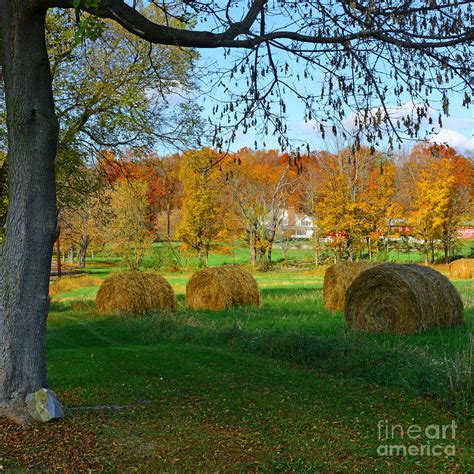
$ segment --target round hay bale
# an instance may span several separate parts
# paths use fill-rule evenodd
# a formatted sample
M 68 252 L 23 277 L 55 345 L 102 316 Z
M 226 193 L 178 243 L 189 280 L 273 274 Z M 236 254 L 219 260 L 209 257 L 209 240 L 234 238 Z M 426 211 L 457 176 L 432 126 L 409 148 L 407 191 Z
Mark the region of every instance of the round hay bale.
M 337 310 L 341 310 L 344 308 L 345 292 L 357 275 L 363 271 L 376 265 L 375 263 L 364 261 L 358 262 L 343 262 L 332 265 L 328 267 L 324 275 L 323 292 L 323 297 L 325 308 L 332 311 Z
M 173 289 L 169 283 L 160 275 L 151 273 L 131 272 L 124 272 L 115 274 L 107 278 L 102 284 L 96 296 L 96 307 L 99 312 L 104 313 L 118 312 L 123 313 L 128 313 L 135 315 L 146 313 L 148 311 L 157 309 L 162 310 L 175 310 L 176 306 L 176 297 Z
M 186 301 L 189 308 L 197 310 L 220 310 L 235 306 L 259 306 L 261 302 L 260 292 L 255 278 L 246 270 L 238 266 L 232 265 L 227 266 L 207 268 L 194 274 L 188 282 L 186 288 Z
M 474 278 L 474 259 L 468 258 L 463 258 L 458 260 L 453 261 L 449 266 L 450 277 L 458 279 L 470 279 Z
M 382 264 L 366 270 L 359 274 L 347 290 L 344 313 L 348 326 L 354 330 L 366 332 L 378 332 L 404 334 L 421 332 L 436 327 L 457 325 L 463 322 L 463 304 L 457 290 L 446 277 L 432 268 L 409 264 L 400 265 L 392 264 Z

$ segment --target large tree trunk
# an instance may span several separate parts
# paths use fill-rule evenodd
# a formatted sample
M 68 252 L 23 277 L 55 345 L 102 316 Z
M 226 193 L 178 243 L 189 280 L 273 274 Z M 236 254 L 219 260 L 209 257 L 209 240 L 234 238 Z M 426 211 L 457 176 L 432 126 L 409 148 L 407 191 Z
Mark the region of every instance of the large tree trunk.
M 269 243 L 267 251 L 267 260 L 269 264 L 272 264 L 272 255 L 273 245 L 273 241 L 269 241 Z
M 86 248 L 85 248 L 81 246 L 79 251 L 78 258 L 78 264 L 79 268 L 85 268 L 86 266 L 86 262 L 87 252 Z
M 48 288 L 52 254 L 56 231 L 56 217 L 54 163 L 57 149 L 58 125 L 54 110 L 50 71 L 45 40 L 45 11 L 37 8 L 32 0 L 0 0 L 0 22 L 3 39 L 3 71 L 8 124 L 8 157 L 9 205 L 4 243 L 0 250 L 0 412 L 16 420 L 25 420 L 24 400 L 27 394 L 47 386 L 45 347 L 46 320 L 49 308 Z
M 7 161 L 3 161 L 5 162 L 0 166 L 0 243 L 2 237 L 4 228 L 6 221 L 6 211 L 4 207 L 4 202 L 5 194 L 7 190 Z M 0 50 L 1 48 L 1 36 L 0 38 Z

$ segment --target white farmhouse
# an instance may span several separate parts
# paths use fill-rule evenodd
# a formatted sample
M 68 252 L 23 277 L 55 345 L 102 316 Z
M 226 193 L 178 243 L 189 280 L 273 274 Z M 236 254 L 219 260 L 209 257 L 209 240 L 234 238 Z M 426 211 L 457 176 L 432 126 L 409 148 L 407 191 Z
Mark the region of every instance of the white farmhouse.
M 313 216 L 297 213 L 294 206 L 289 206 L 288 209 L 282 210 L 282 217 L 281 230 L 291 232 L 291 237 L 295 239 L 310 239 L 314 233 L 316 224 Z

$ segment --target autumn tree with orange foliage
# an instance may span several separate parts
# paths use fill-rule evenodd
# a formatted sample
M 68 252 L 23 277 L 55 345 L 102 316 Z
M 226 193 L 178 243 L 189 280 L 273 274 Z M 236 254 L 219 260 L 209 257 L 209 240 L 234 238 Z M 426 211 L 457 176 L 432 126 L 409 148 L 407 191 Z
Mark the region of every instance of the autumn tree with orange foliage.
M 335 262 L 346 254 L 350 260 L 354 259 L 356 249 L 361 251 L 366 247 L 370 257 L 374 246 L 377 250 L 381 237 L 387 236 L 389 211 L 392 203 L 394 191 L 395 166 L 385 155 L 373 153 L 368 149 L 362 148 L 355 152 L 350 149 L 344 149 L 337 153 L 321 152 L 317 155 L 314 166 L 318 184 L 314 210 L 320 232 L 330 236 Z
M 456 152 L 453 148 L 444 145 L 422 144 L 415 147 L 404 164 L 401 172 L 403 185 L 405 189 L 405 210 L 408 222 L 413 228 L 413 234 L 419 240 L 421 248 L 424 254 L 426 263 L 435 261 L 435 252 L 438 246 L 443 250 L 444 260 L 447 264 L 453 255 L 456 243 L 457 230 L 463 219 L 472 217 L 472 207 L 474 167 L 472 161 Z
M 157 237 L 161 240 L 165 239 L 169 242 L 172 238 L 177 226 L 176 217 L 180 218 L 180 213 L 183 188 L 182 183 L 179 177 L 180 163 L 180 154 L 167 155 L 169 156 L 159 157 L 154 156 L 146 158 L 146 165 L 148 172 L 145 177 L 148 184 L 148 199 L 153 217 L 153 222 Z
M 147 195 L 149 227 L 155 230 L 157 240 L 171 240 L 175 230 L 176 222 L 176 215 L 180 212 L 182 195 L 182 184 L 179 176 L 180 158 L 179 154 L 159 156 L 155 153 L 149 153 L 139 156 L 130 152 L 124 154 L 116 159 L 109 154 L 101 162 L 110 183 L 123 179 L 131 182 L 140 181 L 147 183 Z
M 266 256 L 267 262 L 272 263 L 272 251 L 277 232 L 282 222 L 291 195 L 295 192 L 298 174 L 288 160 L 288 155 L 280 156 L 277 150 L 261 151 L 254 151 L 247 148 L 243 148 L 234 154 L 225 170 L 223 186 L 226 191 L 228 202 L 233 204 L 235 214 L 240 222 L 240 226 L 249 242 L 250 261 L 253 266 Z

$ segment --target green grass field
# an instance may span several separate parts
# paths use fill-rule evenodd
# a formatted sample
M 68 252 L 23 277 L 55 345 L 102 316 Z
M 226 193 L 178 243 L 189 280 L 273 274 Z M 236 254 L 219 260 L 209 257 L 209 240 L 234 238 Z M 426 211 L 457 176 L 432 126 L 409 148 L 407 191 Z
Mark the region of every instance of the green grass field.
M 322 306 L 322 273 L 313 271 L 281 271 L 255 274 L 263 294 L 263 307 L 196 313 L 185 308 L 184 291 L 190 273 L 165 274 L 178 294 L 179 307 L 175 314 L 152 314 L 135 319 L 125 316 L 101 316 L 95 313 L 93 301 L 98 287 L 80 288 L 55 296 L 48 324 L 48 362 L 51 386 L 70 410 L 68 418 L 57 423 L 26 428 L 4 427 L 4 437 L 0 436 L 0 464 L 5 468 L 65 469 L 75 465 L 77 470 L 165 472 L 200 471 L 332 472 L 337 471 L 469 471 L 471 431 L 469 422 L 471 402 L 472 324 L 474 317 L 474 291 L 471 281 L 455 281 L 465 302 L 465 325 L 455 328 L 436 330 L 417 336 L 358 335 L 347 332 L 342 313 L 329 313 Z M 379 439 L 378 424 L 382 419 L 386 425 L 419 426 L 458 424 L 454 439 L 431 439 L 425 434 L 413 441 L 397 429 L 393 439 Z M 377 450 L 386 445 L 441 445 L 441 455 L 382 456 Z M 102 278 L 117 268 L 96 262 L 89 271 Z M 27 449 L 20 443 L 6 442 L 6 436 L 26 441 Z M 456 448 L 454 453 L 444 451 L 449 444 Z
M 277 242 L 273 251 L 273 261 L 277 263 L 281 260 L 285 260 L 288 265 L 304 262 L 310 265 L 314 262 L 314 252 L 311 246 L 311 242 L 307 240 L 292 241 L 290 248 L 285 253 Z M 216 252 L 211 252 L 209 256 L 209 266 L 228 264 L 249 264 L 249 250 L 243 242 L 235 242 Z M 388 253 L 381 252 L 373 258 L 378 261 L 387 261 L 399 263 L 416 263 L 423 262 L 424 258 L 421 252 L 413 248 L 406 252 L 401 245 L 396 249 L 392 247 Z M 148 252 L 143 262 L 145 268 L 156 269 L 160 259 L 167 259 L 171 256 L 166 250 L 169 246 L 156 242 Z M 172 245 L 183 267 L 196 267 L 198 261 L 194 252 L 186 252 L 180 251 L 180 244 L 175 242 Z M 460 256 L 470 257 L 474 256 L 474 239 L 459 240 L 458 251 Z M 120 259 L 112 255 L 106 256 L 100 255 L 98 263 L 108 262 L 116 265 L 120 265 Z M 438 250 L 436 254 L 436 261 L 442 261 L 442 252 Z M 323 252 L 324 256 L 331 262 L 330 252 Z

